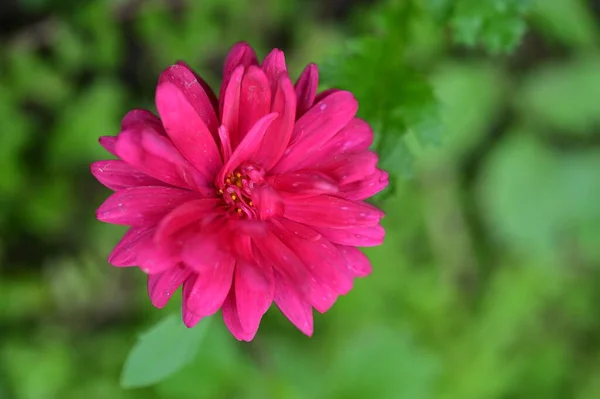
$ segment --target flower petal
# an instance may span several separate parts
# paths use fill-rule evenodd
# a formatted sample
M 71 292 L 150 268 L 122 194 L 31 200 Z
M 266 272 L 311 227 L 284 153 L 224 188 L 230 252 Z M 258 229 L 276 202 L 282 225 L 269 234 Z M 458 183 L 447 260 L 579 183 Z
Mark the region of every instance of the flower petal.
M 190 271 L 186 268 L 182 266 L 177 266 L 160 274 L 150 275 L 148 277 L 148 282 L 147 287 L 149 296 L 153 305 L 158 308 L 163 308 L 168 302 L 173 295 L 190 274 Z
M 160 245 L 168 245 L 169 241 L 179 232 L 192 224 L 198 224 L 198 221 L 207 217 L 207 215 L 212 214 L 214 210 L 220 202 L 217 198 L 203 198 L 186 202 L 179 206 L 162 218 L 157 228 L 156 234 L 154 238 L 155 242 Z
M 273 49 L 265 58 L 262 63 L 261 67 L 268 79 L 270 87 L 272 92 L 274 92 L 280 78 L 283 73 L 287 73 L 287 69 L 285 57 L 283 51 L 277 49 Z
M 136 260 L 139 267 L 143 272 L 150 275 L 162 273 L 175 267 L 181 263 L 181 258 L 178 247 L 170 246 L 160 246 L 155 244 L 154 240 L 142 242 L 139 246 Z
M 259 120 L 269 113 L 271 102 L 271 91 L 268 80 L 264 72 L 258 66 L 249 66 L 242 79 L 240 94 L 240 105 L 239 122 L 237 134 L 232 134 L 231 141 L 234 149 L 255 124 Z
M 221 114 L 222 124 L 227 130 L 229 136 L 228 140 L 233 150 L 232 140 L 233 141 L 235 137 L 235 143 L 239 143 L 239 126 L 240 104 L 241 84 L 245 69 L 243 66 L 238 66 L 233 72 L 228 84 L 221 97 L 222 110 Z
M 168 184 L 179 187 L 188 188 L 201 187 L 209 184 L 181 155 L 163 133 L 150 125 L 138 125 L 133 128 L 123 131 L 118 135 L 115 147 L 117 155 L 135 169 Z
M 378 193 L 387 187 L 389 183 L 389 176 L 387 172 L 377 169 L 375 172 L 361 180 L 340 186 L 340 196 L 350 200 L 363 200 L 369 198 Z
M 133 109 L 124 116 L 121 121 L 121 130 L 126 130 L 134 127 L 140 125 L 151 125 L 157 129 L 162 130 L 162 124 L 159 118 L 150 111 L 145 109 Z
M 258 328 L 262 317 L 269 308 L 273 300 L 275 287 L 274 286 L 273 272 L 270 265 L 258 265 L 252 262 L 238 262 L 235 273 L 235 292 L 238 315 L 242 329 L 247 332 L 256 331 Z
M 230 256 L 222 256 L 219 262 L 213 264 L 211 268 L 202 273 L 195 273 L 184 283 L 183 292 L 183 298 L 184 310 L 202 317 L 211 315 L 217 312 L 221 307 L 231 288 L 235 263 L 235 259 Z M 194 326 L 186 323 L 188 327 Z
M 295 92 L 297 99 L 297 118 L 301 117 L 314 103 L 318 86 L 318 78 L 319 80 L 318 67 L 312 63 L 306 66 L 295 85 Z
M 207 95 L 208 99 L 212 106 L 216 115 L 219 110 L 219 103 L 217 98 L 212 89 L 207 82 L 198 75 L 188 64 L 183 61 L 177 61 L 176 64 L 182 66 L 186 68 L 193 74 L 204 91 Z M 207 125 L 212 133 L 212 124 L 207 122 Z M 218 122 L 218 119 L 214 122 Z
M 152 239 L 155 229 L 152 227 L 132 227 L 127 231 L 119 242 L 115 247 L 108 258 L 108 262 L 114 266 L 119 267 L 123 267 L 138 266 L 137 259 L 138 253 L 140 248 L 152 241 Z
M 378 224 L 381 219 L 384 215 L 382 211 L 366 203 L 350 201 L 340 198 L 328 195 L 321 195 L 319 196 L 298 198 L 294 196 L 285 198 L 285 204 L 284 217 L 291 220 L 311 226 L 315 226 L 335 228 L 345 228 L 363 226 L 372 226 Z
M 219 138 L 221 145 L 221 152 L 223 159 L 223 163 L 227 163 L 230 158 L 232 154 L 232 150 L 229 131 L 225 125 L 221 125 L 218 129 Z
M 234 288 L 233 287 L 223 304 L 222 309 L 222 313 L 224 322 L 227 327 L 235 338 L 241 341 L 246 341 L 248 342 L 252 340 L 256 334 L 257 330 L 253 331 L 245 331 L 241 326 L 237 308 Z
M 265 170 L 268 170 L 277 163 L 285 151 L 289 143 L 294 127 L 294 123 L 296 116 L 296 99 L 292 84 L 287 74 L 283 74 L 279 79 L 275 87 L 273 102 L 271 111 L 279 114 L 279 116 L 268 128 L 256 153 L 251 159 L 252 160 L 262 165 Z
M 229 52 L 224 63 L 223 74 L 223 78 L 220 95 L 220 114 L 224 115 L 224 93 L 228 86 L 236 69 L 241 66 L 242 70 L 252 65 L 257 65 L 258 63 L 256 55 L 251 46 L 245 42 L 240 42 L 235 44 Z
M 318 171 L 310 170 L 304 170 L 281 175 L 269 176 L 268 183 L 277 191 L 292 193 L 298 196 L 312 196 L 322 194 L 336 194 L 339 190 L 336 181 L 332 179 L 328 176 Z
M 260 146 L 263 137 L 266 131 L 273 121 L 277 118 L 278 114 L 276 113 L 271 113 L 259 119 L 237 147 L 229 160 L 222 169 L 217 178 L 217 180 L 222 186 L 218 188 L 224 188 L 224 179 L 226 174 L 234 170 L 244 162 L 254 155 Z
M 319 282 L 333 289 L 336 293 L 344 295 L 352 289 L 353 283 L 353 277 L 348 271 L 346 265 L 346 260 L 338 250 L 336 246 L 323 237 L 314 241 L 310 241 L 297 237 L 293 233 L 296 229 L 297 223 L 283 219 L 280 221 L 282 229 L 280 230 L 281 236 L 289 247 L 294 252 L 307 268 L 311 275 Z
M 99 142 L 103 148 L 104 147 L 110 154 L 117 156 L 115 149 L 115 146 L 117 138 L 116 136 L 102 136 L 99 138 Z
M 126 188 L 141 186 L 159 186 L 164 185 L 164 183 L 145 174 L 134 169 L 129 165 L 123 161 L 117 160 L 107 160 L 105 161 L 98 161 L 91 164 L 91 172 L 98 181 L 105 186 L 115 191 Z
M 299 292 L 305 293 L 309 291 L 308 282 L 310 278 L 306 267 L 294 252 L 285 244 L 271 231 L 268 231 L 263 238 L 259 240 L 253 240 L 254 244 L 264 258 L 265 262 L 272 265 L 274 269 L 295 285 Z
M 310 283 L 310 287 L 309 298 L 311 304 L 318 312 L 323 313 L 327 312 L 331 308 L 338 298 L 338 294 L 332 289 L 326 285 L 319 282 L 315 279 L 311 279 Z
M 364 277 L 372 273 L 372 267 L 370 262 L 366 255 L 356 247 L 338 245 L 337 247 L 339 251 L 345 259 L 347 268 L 354 276 L 359 277 Z
M 283 215 L 284 209 L 284 204 L 283 200 L 273 188 L 266 185 L 264 186 L 258 187 L 254 190 L 253 195 L 254 202 L 259 214 L 260 220 L 265 220 L 271 217 Z
M 218 126 L 215 113 L 206 94 L 192 73 L 183 66 L 174 65 L 170 67 L 161 75 L 156 91 L 156 105 L 166 131 L 176 147 L 181 153 L 207 181 L 211 181 L 222 165 L 222 160 L 215 140 Z
M 333 243 L 343 245 L 362 247 L 369 247 L 381 245 L 383 243 L 385 235 L 385 229 L 380 225 L 376 225 L 374 226 L 365 226 L 342 229 L 327 227 L 314 227 L 314 229 Z
M 338 132 L 347 125 L 349 121 L 353 118 L 357 110 L 357 102 L 351 93 L 344 91 L 339 91 L 328 96 L 319 103 L 314 106 L 299 119 L 296 123 L 293 134 L 294 140 L 288 148 L 279 162 L 274 168 L 273 173 L 283 173 L 293 169 L 304 157 L 310 156 L 326 143 Z
M 168 187 L 145 186 L 143 187 L 134 187 L 121 190 L 114 193 L 97 209 L 96 214 L 98 220 L 108 223 L 137 226 L 156 224 L 164 216 L 176 207 L 187 201 L 198 198 L 198 194 L 194 192 Z
M 311 168 L 317 168 L 325 163 L 333 161 L 340 155 L 349 153 L 366 151 L 372 143 L 374 135 L 370 126 L 363 120 L 359 118 L 353 118 L 346 126 L 337 133 L 328 141 L 318 148 L 298 161 L 294 168 L 296 169 Z
M 358 153 L 343 154 L 336 156 L 334 160 L 325 164 L 319 165 L 321 170 L 331 176 L 342 184 L 347 184 L 359 181 L 372 174 L 378 169 L 376 167 L 378 160 L 377 154 L 371 151 L 356 152 Z
M 316 95 L 314 102 L 312 105 L 314 105 L 320 102 L 325 98 L 333 94 L 341 91 L 340 89 L 332 88 L 331 88 L 321 92 Z
M 313 332 L 313 317 L 311 305 L 305 300 L 291 283 L 281 275 L 276 274 L 275 293 L 274 300 L 276 304 L 281 311 L 300 331 L 308 336 L 312 336 Z

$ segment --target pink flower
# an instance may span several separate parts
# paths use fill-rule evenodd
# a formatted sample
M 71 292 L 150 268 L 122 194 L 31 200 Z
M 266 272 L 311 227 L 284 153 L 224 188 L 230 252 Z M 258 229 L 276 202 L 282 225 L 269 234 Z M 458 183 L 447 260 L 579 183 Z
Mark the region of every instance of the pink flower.
M 183 322 L 190 327 L 221 309 L 225 324 L 237 339 L 250 341 L 256 334 L 261 318 L 273 302 L 298 329 L 310 336 L 313 331 L 312 307 L 321 312 L 327 311 L 338 298 L 351 290 L 354 278 L 368 275 L 371 271 L 370 262 L 356 247 L 380 245 L 383 241 L 384 230 L 379 223 L 384 213 L 363 201 L 385 188 L 388 183 L 388 174 L 377 168 L 378 156 L 368 149 L 374 136 L 367 122 L 355 117 L 358 105 L 350 92 L 330 89 L 317 94 L 318 72 L 316 65 L 308 65 L 294 86 L 289 78 L 283 52 L 275 48 L 260 65 L 252 48 L 243 42 L 233 46 L 225 62 L 223 81 L 218 100 L 207 84 L 182 61 L 168 68 L 159 77 L 155 99 L 159 117 L 147 110 L 135 109 L 124 115 L 119 135 L 101 137 L 100 144 L 119 159 L 94 162 L 91 167 L 94 176 L 114 193 L 97 209 L 97 218 L 103 222 L 131 226 L 109 257 L 109 262 L 117 267 L 138 266 L 148 275 L 148 292 L 153 305 L 162 309 L 179 286 L 183 286 Z

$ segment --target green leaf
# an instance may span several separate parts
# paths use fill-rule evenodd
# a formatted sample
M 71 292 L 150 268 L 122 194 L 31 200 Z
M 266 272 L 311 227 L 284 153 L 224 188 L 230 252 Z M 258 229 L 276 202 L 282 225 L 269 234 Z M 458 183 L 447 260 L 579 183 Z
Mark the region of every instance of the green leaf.
M 600 222 L 600 208 L 597 200 L 600 196 L 600 181 L 597 174 L 600 169 L 600 150 L 573 151 L 565 155 L 554 151 L 526 130 L 516 129 L 503 140 L 492 153 L 483 169 L 479 189 L 481 207 L 484 216 L 496 237 L 514 249 L 516 253 L 526 254 L 551 264 L 564 255 L 570 254 L 571 248 L 585 248 L 590 239 L 598 237 Z M 591 259 L 598 255 L 589 251 Z
M 428 7 L 431 13 L 437 17 L 444 13 L 452 29 L 454 41 L 458 44 L 470 47 L 485 46 L 490 53 L 495 54 L 512 52 L 519 43 L 526 29 L 524 18 L 531 5 L 531 0 L 457 0 L 453 2 L 446 0 L 428 0 Z
M 590 10 L 591 6 L 586 1 L 562 0 L 534 0 L 534 6 L 532 12 L 532 23 L 548 37 L 558 41 L 570 47 L 575 47 L 586 52 L 597 47 L 600 30 L 595 20 L 595 14 Z
M 600 124 L 600 114 L 597 107 L 600 102 L 600 91 L 597 86 L 600 81 L 600 56 L 596 55 L 573 60 L 567 63 L 551 64 L 540 68 L 524 80 L 517 101 L 518 105 L 523 116 L 535 120 L 536 124 L 542 124 L 546 133 L 553 133 L 557 132 L 584 136 L 594 134 L 598 131 L 594 128 Z
M 141 336 L 130 352 L 124 366 L 121 377 L 121 387 L 126 388 L 134 388 L 152 385 L 165 379 L 189 364 L 194 358 L 199 348 L 200 343 L 206 332 L 208 325 L 208 318 L 201 322 L 197 327 L 189 329 L 183 324 L 179 315 L 173 314 L 161 321 Z

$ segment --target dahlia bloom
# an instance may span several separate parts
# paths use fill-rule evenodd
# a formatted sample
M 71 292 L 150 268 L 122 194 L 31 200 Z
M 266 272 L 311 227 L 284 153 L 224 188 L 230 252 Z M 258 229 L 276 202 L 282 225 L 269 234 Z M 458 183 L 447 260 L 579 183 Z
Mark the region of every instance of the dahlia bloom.
M 119 135 L 100 137 L 101 146 L 119 159 L 94 162 L 90 168 L 96 179 L 114 192 L 96 211 L 100 222 L 131 226 L 109 257 L 109 262 L 116 267 L 139 266 L 148 276 L 148 294 L 154 306 L 162 308 L 182 285 L 182 318 L 188 328 L 221 309 L 225 324 L 237 339 L 249 341 L 255 336 L 261 319 L 273 302 L 298 329 L 310 337 L 313 331 L 312 307 L 321 312 L 327 311 L 338 298 L 351 290 L 354 278 L 368 275 L 372 271 L 369 261 L 357 247 L 378 245 L 383 242 L 382 211 L 363 201 L 388 185 L 388 174 L 377 168 L 378 156 L 369 150 L 374 135 L 367 123 L 355 116 L 358 105 L 351 92 L 331 89 L 317 94 L 318 72 L 316 65 L 308 65 L 294 85 L 289 78 L 283 52 L 275 48 L 260 64 L 250 45 L 239 43 L 232 48 L 225 61 L 219 99 L 203 80 L 183 62 L 170 66 L 159 77 L 155 100 L 159 117 L 147 110 L 135 109 L 124 115 Z

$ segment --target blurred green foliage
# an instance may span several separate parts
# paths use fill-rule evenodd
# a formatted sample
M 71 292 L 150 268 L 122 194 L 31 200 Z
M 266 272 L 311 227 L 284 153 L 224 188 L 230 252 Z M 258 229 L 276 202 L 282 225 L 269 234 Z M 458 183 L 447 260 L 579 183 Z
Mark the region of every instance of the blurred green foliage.
M 0 3 L 0 350 L 0 399 L 304 398 L 593 399 L 600 397 L 600 160 L 600 42 L 598 2 L 579 0 L 502 0 L 335 2 L 293 0 L 228 1 L 26 0 Z M 387 244 L 366 251 L 375 266 L 372 276 L 362 280 L 325 315 L 315 315 L 315 336 L 304 338 L 275 308 L 267 314 L 255 341 L 249 344 L 236 342 L 217 319 L 210 324 L 194 361 L 174 376 L 150 388 L 123 390 L 118 383 L 127 354 L 142 332 L 180 306 L 176 299 L 160 312 L 146 298 L 144 276 L 136 270 L 112 269 L 104 260 L 124 229 L 95 221 L 94 209 L 108 194 L 89 176 L 88 163 L 107 156 L 97 144 L 98 136 L 117 133 L 120 117 L 131 107 L 152 107 L 154 85 L 161 70 L 178 59 L 186 60 L 217 86 L 221 61 L 233 41 L 249 40 L 263 56 L 270 47 L 284 48 L 293 75 L 311 60 L 323 64 L 323 85 L 349 88 L 359 97 L 361 114 L 375 125 L 385 166 L 396 172 L 394 190 L 385 200 Z M 527 13 L 529 29 L 526 34 L 522 17 Z

